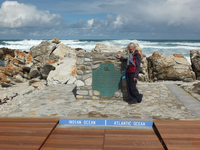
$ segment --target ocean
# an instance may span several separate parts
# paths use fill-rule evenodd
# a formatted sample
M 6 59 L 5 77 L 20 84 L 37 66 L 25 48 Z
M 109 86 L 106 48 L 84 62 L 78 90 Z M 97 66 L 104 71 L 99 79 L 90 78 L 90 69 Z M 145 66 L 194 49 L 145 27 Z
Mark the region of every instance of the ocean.
M 80 48 L 84 49 L 89 52 L 95 48 L 96 44 L 105 44 L 110 46 L 117 45 L 122 47 L 126 47 L 130 42 L 138 43 L 142 49 L 143 52 L 147 57 L 153 54 L 153 52 L 157 52 L 163 54 L 171 54 L 169 55 L 177 54 L 181 54 L 185 56 L 190 63 L 190 50 L 200 50 L 200 40 L 124 40 L 126 39 L 118 40 L 108 40 L 104 39 L 106 40 L 60 40 L 61 42 L 67 46 L 74 48 Z M 0 48 L 5 47 L 12 49 L 17 49 L 21 51 L 29 51 L 32 46 L 35 46 L 39 44 L 45 40 L 28 40 L 24 39 L 26 40 L 0 40 Z M 3 66 L 3 61 L 0 60 L 0 66 Z

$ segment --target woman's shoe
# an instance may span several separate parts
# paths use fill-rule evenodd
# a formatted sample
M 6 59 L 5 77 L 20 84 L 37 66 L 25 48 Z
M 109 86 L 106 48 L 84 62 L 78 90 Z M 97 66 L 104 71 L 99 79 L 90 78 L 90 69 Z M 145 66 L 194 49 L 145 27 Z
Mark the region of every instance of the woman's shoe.
M 143 94 L 138 102 L 139 103 L 141 103 L 143 96 Z
M 132 102 L 132 101 L 128 103 L 129 105 L 136 104 L 138 103 L 136 102 Z

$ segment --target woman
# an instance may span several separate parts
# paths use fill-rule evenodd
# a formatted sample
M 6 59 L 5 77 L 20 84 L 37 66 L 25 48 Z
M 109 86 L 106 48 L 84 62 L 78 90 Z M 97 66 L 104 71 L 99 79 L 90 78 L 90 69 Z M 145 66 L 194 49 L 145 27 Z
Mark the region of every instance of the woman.
M 136 104 L 141 102 L 142 100 L 143 95 L 139 93 L 139 92 L 136 86 L 138 78 L 138 76 L 140 68 L 141 61 L 141 57 L 140 53 L 136 49 L 136 45 L 134 43 L 130 43 L 127 48 L 128 48 L 128 56 L 130 56 L 126 59 L 124 58 L 119 54 L 117 54 L 117 59 L 118 57 L 121 61 L 125 61 L 127 62 L 126 69 L 126 84 L 128 95 L 130 99 L 129 104 Z

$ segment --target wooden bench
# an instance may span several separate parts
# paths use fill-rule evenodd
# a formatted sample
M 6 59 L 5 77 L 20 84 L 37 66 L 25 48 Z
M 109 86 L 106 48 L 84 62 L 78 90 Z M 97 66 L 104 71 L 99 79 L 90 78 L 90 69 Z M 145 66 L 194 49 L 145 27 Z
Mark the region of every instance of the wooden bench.
M 128 150 L 143 149 L 162 150 L 164 149 L 162 145 L 153 130 L 127 130 L 95 129 L 72 129 L 60 128 L 56 128 L 51 135 L 42 148 L 42 150 L 50 150 L 54 149 L 59 150 L 84 150 L 88 149 L 99 150 Z
M 22 150 L 25 149 L 32 150 L 30 149 L 36 150 L 40 149 L 40 148 L 46 140 L 52 131 L 58 123 L 59 119 L 60 118 L 0 118 L 0 149 L 6 150 L 7 149 L 11 150 L 14 149 Z
M 162 139 L 168 150 L 179 150 L 177 149 L 184 150 L 199 150 L 200 148 L 200 121 L 198 120 L 154 120 L 154 124 Z

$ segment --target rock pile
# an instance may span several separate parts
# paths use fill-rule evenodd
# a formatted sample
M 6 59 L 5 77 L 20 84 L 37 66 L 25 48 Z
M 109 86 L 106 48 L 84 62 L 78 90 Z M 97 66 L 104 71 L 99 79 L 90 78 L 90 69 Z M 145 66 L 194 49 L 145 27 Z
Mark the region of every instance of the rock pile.
M 31 48 L 29 52 L 24 52 L 17 50 L 12 50 L 5 48 L 0 48 L 0 59 L 4 60 L 4 67 L 0 67 L 0 83 L 2 87 L 9 87 L 16 83 L 20 83 L 28 80 L 31 86 L 33 84 L 34 87 L 38 87 L 40 85 L 39 82 L 43 84 L 48 84 L 46 85 L 52 84 L 65 83 L 75 83 L 76 75 L 76 55 L 77 51 L 75 49 L 66 46 L 56 39 L 52 41 L 43 41 L 38 45 Z
M 200 51 L 196 50 L 191 50 L 190 53 L 190 57 L 193 70 L 195 72 L 197 80 L 200 80 Z
M 176 54 L 172 55 L 161 54 L 154 52 L 153 55 L 148 58 L 148 68 L 150 81 L 151 80 L 155 81 L 160 80 L 164 80 L 181 81 L 190 82 L 195 80 L 195 73 L 194 73 L 190 64 L 184 56 L 180 54 Z

